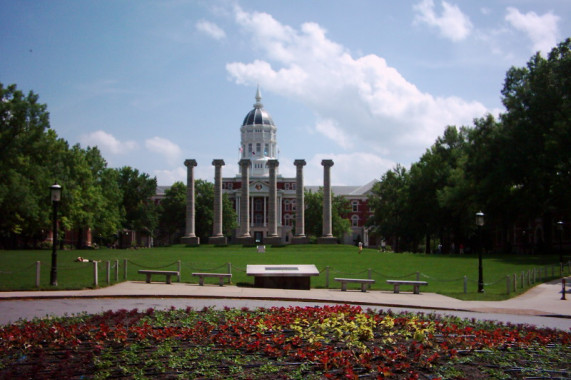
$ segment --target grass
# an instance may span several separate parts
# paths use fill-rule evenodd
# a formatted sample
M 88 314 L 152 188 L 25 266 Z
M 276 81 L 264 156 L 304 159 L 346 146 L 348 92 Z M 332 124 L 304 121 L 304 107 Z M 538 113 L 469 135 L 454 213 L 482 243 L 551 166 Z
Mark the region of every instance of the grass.
M 290 245 L 282 247 L 266 247 L 266 253 L 258 253 L 255 247 L 230 246 L 220 247 L 205 245 L 192 248 L 179 245 L 170 247 L 130 250 L 115 250 L 107 249 L 58 251 L 58 289 L 77 289 L 93 287 L 93 264 L 73 261 L 79 256 L 102 261 L 98 265 L 99 286 L 107 286 L 106 261 L 111 261 L 111 284 L 115 283 L 115 261 L 119 263 L 119 282 L 124 280 L 124 261 L 127 260 L 127 280 L 144 280 L 144 276 L 137 273 L 138 269 L 151 269 L 160 268 L 176 270 L 178 266 L 177 261 L 181 261 L 181 282 L 197 283 L 191 273 L 196 271 L 227 272 L 227 263 L 231 263 L 234 284 L 241 286 L 253 286 L 253 278 L 246 275 L 246 264 L 315 264 L 321 273 L 319 277 L 312 278 L 312 287 L 326 287 L 326 267 L 329 267 L 329 287 L 338 287 L 333 277 L 346 277 L 367 278 L 370 270 L 372 278 L 376 280 L 373 290 L 391 290 L 390 285 L 386 284 L 385 279 L 415 279 L 418 271 L 422 280 L 426 280 L 430 285 L 422 290 L 462 299 L 479 300 L 496 300 L 505 299 L 520 293 L 520 279 L 518 285 L 519 292 L 506 293 L 506 276 L 527 271 L 534 268 L 542 268 L 542 276 L 537 278 L 538 283 L 559 277 L 558 255 L 525 256 L 515 255 L 485 254 L 483 265 L 484 271 L 485 293 L 477 293 L 478 263 L 477 255 L 432 255 L 405 253 L 382 253 L 373 249 L 365 249 L 359 255 L 357 247 L 345 245 Z M 36 290 L 36 261 L 41 261 L 41 274 L 40 289 L 55 289 L 49 285 L 51 250 L 16 250 L 12 251 L 0 251 L 0 290 Z M 468 293 L 464 293 L 464 275 L 468 278 Z M 557 268 L 552 277 L 552 268 L 555 264 Z M 547 265 L 548 276 L 543 275 Z M 206 279 L 215 283 L 217 279 Z M 564 271 L 570 271 L 567 265 Z

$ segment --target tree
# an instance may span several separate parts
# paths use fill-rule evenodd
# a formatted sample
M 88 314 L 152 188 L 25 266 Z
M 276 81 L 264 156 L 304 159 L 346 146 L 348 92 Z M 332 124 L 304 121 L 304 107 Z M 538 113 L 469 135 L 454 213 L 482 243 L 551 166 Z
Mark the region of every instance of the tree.
M 151 197 L 155 194 L 157 185 L 156 178 L 151 178 L 147 173 L 141 173 L 136 169 L 127 166 L 118 169 L 118 184 L 122 194 L 122 202 L 125 217 L 123 223 L 123 228 L 134 230 L 140 232 L 144 232 L 152 234 L 158 225 L 158 213 L 157 206 L 151 201 Z
M 388 171 L 382 176 L 380 182 L 376 183 L 373 188 L 369 199 L 369 203 L 374 210 L 374 214 L 369 223 L 375 228 L 374 233 L 385 238 L 390 239 L 394 251 L 400 252 L 402 248 L 402 243 L 410 241 L 409 232 L 407 225 L 408 221 L 411 216 L 408 207 L 408 197 L 409 175 L 405 168 L 398 164 L 396 168 Z
M 165 198 L 161 201 L 160 208 L 159 227 L 160 235 L 164 237 L 169 245 L 173 243 L 173 241 L 176 236 L 180 237 L 184 233 L 186 220 L 186 185 L 179 181 L 176 181 L 170 188 L 165 191 Z
M 57 163 L 62 163 L 62 156 L 67 148 L 67 142 L 58 138 L 54 131 L 49 129 L 49 117 L 47 106 L 38 102 L 39 96 L 30 91 L 26 96 L 14 85 L 5 86 L 0 82 L 0 154 L 0 215 L 0 244 L 4 246 L 14 246 L 43 240 L 50 228 L 51 212 L 48 187 L 58 179 L 54 174 L 57 170 Z
M 305 191 L 304 200 L 306 209 L 304 215 L 305 230 L 306 234 L 318 237 L 322 236 L 323 232 L 323 189 L 321 186 L 317 192 Z M 341 215 L 349 213 L 349 202 L 342 197 L 333 195 L 331 212 L 332 220 L 332 234 L 339 239 L 350 231 L 350 222 Z
M 213 215 L 214 193 L 214 184 L 210 182 L 198 179 L 195 183 L 195 232 L 196 236 L 200 237 L 201 241 L 206 242 L 213 232 Z M 237 216 L 231 202 L 228 198 L 226 194 L 223 194 L 223 232 L 225 236 L 232 236 L 237 223 Z
M 538 53 L 529 60 L 526 67 L 517 68 L 513 67 L 508 71 L 502 91 L 502 100 L 507 112 L 501 116 L 506 132 L 506 148 L 510 158 L 507 171 L 517 191 L 513 194 L 519 198 L 519 203 L 527 205 L 524 211 L 529 217 L 542 216 L 544 233 L 548 250 L 551 245 L 552 230 L 554 213 L 570 216 L 571 206 L 571 123 L 571 39 L 567 39 L 552 50 L 546 59 Z

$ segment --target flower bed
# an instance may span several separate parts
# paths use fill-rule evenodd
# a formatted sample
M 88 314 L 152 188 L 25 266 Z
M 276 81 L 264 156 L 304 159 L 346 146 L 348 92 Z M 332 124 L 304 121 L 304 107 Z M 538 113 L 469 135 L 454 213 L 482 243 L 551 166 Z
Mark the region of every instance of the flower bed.
M 38 320 L 5 326 L 0 329 L 0 378 L 103 378 L 107 377 L 148 378 L 341 378 L 481 378 L 498 377 L 521 378 L 535 376 L 567 378 L 571 376 L 571 336 L 569 332 L 524 326 L 499 325 L 432 315 L 365 311 L 358 307 L 345 305 L 328 307 L 295 307 L 248 310 L 227 309 L 223 311 L 208 309 L 197 311 L 191 309 L 163 311 L 150 309 L 144 312 L 123 310 L 96 315 L 81 315 L 67 318 Z

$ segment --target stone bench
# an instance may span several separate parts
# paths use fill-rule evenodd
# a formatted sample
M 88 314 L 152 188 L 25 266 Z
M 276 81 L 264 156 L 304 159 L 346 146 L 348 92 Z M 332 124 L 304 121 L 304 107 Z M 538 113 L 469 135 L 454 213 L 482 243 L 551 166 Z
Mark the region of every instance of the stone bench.
M 372 279 L 364 279 L 342 278 L 334 278 L 335 281 L 341 282 L 341 291 L 346 291 L 347 289 L 347 283 L 360 283 L 361 285 L 361 290 L 362 292 L 366 292 L 368 285 L 374 284 L 376 280 Z
M 400 285 L 412 285 L 413 287 L 413 293 L 416 294 L 420 294 L 420 285 L 424 286 L 429 284 L 425 281 L 418 281 L 396 280 L 387 280 L 387 283 L 392 284 L 394 287 L 394 293 L 399 293 L 400 291 Z
M 229 278 L 229 280 L 232 276 L 232 274 L 226 273 L 200 273 L 196 272 L 191 274 L 193 275 L 191 276 L 199 277 L 199 285 L 202 286 L 204 285 L 204 278 L 207 277 L 218 277 L 219 279 L 219 286 L 223 286 L 224 284 L 224 279 Z
M 151 276 L 154 275 L 165 275 L 166 277 L 166 281 L 167 285 L 172 283 L 171 278 L 171 276 L 179 276 L 181 272 L 177 271 L 153 270 L 139 270 L 138 273 L 141 274 L 145 274 L 146 276 L 146 283 L 151 283 Z

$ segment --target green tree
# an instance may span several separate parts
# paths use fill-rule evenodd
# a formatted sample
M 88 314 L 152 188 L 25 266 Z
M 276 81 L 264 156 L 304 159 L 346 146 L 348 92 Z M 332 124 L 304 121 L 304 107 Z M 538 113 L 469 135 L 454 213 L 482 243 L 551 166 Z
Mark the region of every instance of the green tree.
M 165 198 L 161 201 L 160 208 L 159 228 L 160 232 L 159 234 L 169 245 L 173 243 L 174 239 L 181 236 L 184 233 L 186 220 L 186 185 L 179 181 L 176 181 L 170 188 L 165 191 Z
M 54 131 L 50 129 L 47 106 L 38 102 L 39 96 L 30 91 L 26 96 L 14 85 L 5 86 L 0 82 L 0 154 L 0 215 L 0 244 L 8 247 L 37 242 L 44 239 L 51 224 L 51 210 L 49 198 L 49 186 L 57 180 L 55 174 L 58 163 L 67 148 L 67 142 L 58 138 Z
M 123 228 L 130 229 L 140 232 L 144 232 L 152 234 L 158 225 L 158 207 L 151 201 L 151 197 L 155 194 L 157 185 L 156 178 L 151 178 L 147 173 L 141 173 L 137 170 L 127 166 L 117 169 L 118 173 L 118 184 L 122 194 L 122 202 L 125 218 L 123 222 Z
M 374 210 L 374 215 L 368 223 L 374 227 L 374 233 L 378 236 L 388 239 L 392 245 L 393 251 L 400 252 L 405 244 L 410 241 L 408 225 L 410 214 L 408 199 L 409 174 L 405 168 L 398 164 L 394 169 L 387 171 L 381 178 L 380 182 L 376 183 L 372 190 L 372 193 L 369 199 L 369 203 Z
M 305 211 L 304 215 L 305 231 L 307 235 L 311 235 L 320 238 L 323 234 L 323 189 L 321 186 L 317 192 L 305 191 L 304 196 Z M 332 204 L 332 208 L 331 212 L 332 218 L 332 234 L 340 240 L 346 233 L 350 232 L 350 222 L 342 216 L 349 212 L 349 202 L 342 197 L 333 195 L 331 200 Z
M 506 130 L 506 149 L 510 159 L 507 163 L 509 173 L 516 190 L 514 194 L 525 207 L 522 211 L 530 217 L 542 216 L 546 247 L 551 247 L 553 219 L 555 214 L 569 216 L 571 208 L 571 126 L 571 39 L 567 39 L 551 51 L 546 59 L 538 53 L 531 58 L 525 67 L 512 67 L 507 73 L 502 93 L 502 99 L 507 111 L 502 116 L 502 121 Z
M 195 180 L 195 235 L 201 238 L 201 242 L 207 242 L 209 237 L 213 234 L 213 215 L 214 193 L 214 184 L 204 180 Z M 223 232 L 226 237 L 231 237 L 236 226 L 237 216 L 232 204 L 227 195 L 223 193 Z

